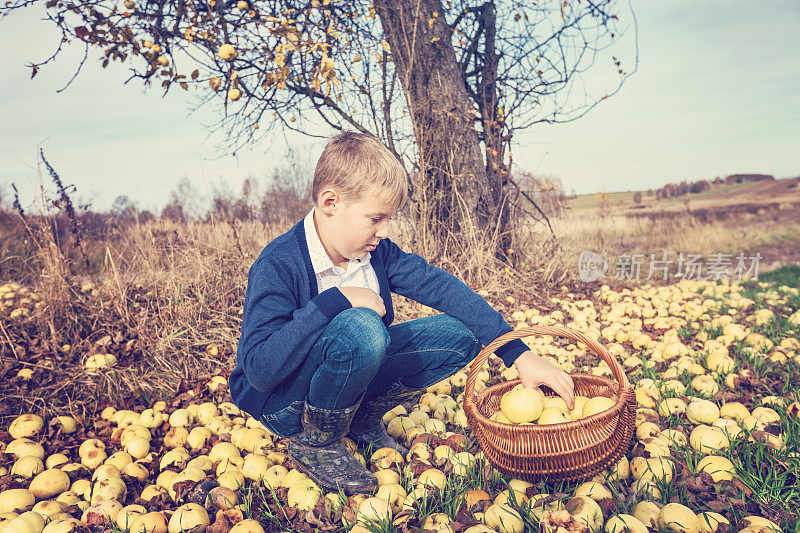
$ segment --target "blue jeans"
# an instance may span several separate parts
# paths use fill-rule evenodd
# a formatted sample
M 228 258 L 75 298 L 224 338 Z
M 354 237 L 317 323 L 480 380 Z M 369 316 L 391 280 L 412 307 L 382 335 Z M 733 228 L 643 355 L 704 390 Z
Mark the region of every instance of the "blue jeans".
M 262 413 L 260 420 L 268 429 L 281 436 L 289 436 L 302 431 L 302 413 L 304 401 L 317 408 L 333 410 L 352 407 L 363 394 L 363 402 L 378 397 L 397 381 L 412 389 L 423 389 L 452 375 L 467 365 L 481 351 L 481 344 L 470 330 L 459 320 L 443 314 L 412 320 L 386 327 L 376 312 L 363 306 L 342 311 L 328 324 L 298 371 L 271 394 L 269 403 L 285 406 L 270 413 Z

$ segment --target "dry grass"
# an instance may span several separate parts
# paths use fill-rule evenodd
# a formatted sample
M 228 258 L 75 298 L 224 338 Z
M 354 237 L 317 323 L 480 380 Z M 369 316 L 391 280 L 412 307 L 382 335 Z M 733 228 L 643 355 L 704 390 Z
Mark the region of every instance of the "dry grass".
M 624 253 L 653 253 L 659 255 L 663 252 L 673 255 L 680 252 L 697 254 L 728 253 L 734 254 L 748 250 L 760 245 L 769 245 L 789 239 L 800 238 L 800 225 L 792 222 L 765 221 L 754 215 L 747 214 L 726 220 L 703 222 L 689 216 L 670 218 L 629 217 L 617 215 L 581 214 L 555 220 L 553 225 L 564 251 L 563 264 L 574 266 L 581 251 L 590 250 L 609 258 Z M 547 237 L 546 228 L 537 227 L 532 230 L 531 240 L 539 240 Z
M 9 324 L 0 335 L 3 379 L 0 388 L 7 405 L 5 416 L 23 411 L 53 412 L 69 404 L 74 410 L 93 410 L 102 401 L 120 402 L 123 398 L 147 401 L 172 397 L 182 384 L 214 373 L 226 375 L 234 367 L 248 269 L 265 244 L 289 228 L 294 221 L 271 224 L 214 221 L 177 223 L 158 219 L 141 224 L 134 224 L 86 243 L 91 264 L 96 266 L 94 290 L 82 291 L 80 285 L 90 278 L 71 274 L 74 246 L 69 242 L 55 242 L 49 231 L 30 235 L 37 245 L 28 249 L 31 256 L 15 259 L 35 274 L 26 281 L 47 303 L 43 310 L 24 323 Z M 544 225 L 520 222 L 515 240 L 516 268 L 508 268 L 489 252 L 493 237 L 473 228 L 428 250 L 419 245 L 413 222 L 400 215 L 391 229 L 393 239 L 404 249 L 417 253 L 466 282 L 471 288 L 488 290 L 490 301 L 510 295 L 533 307 L 546 301 L 549 294 L 563 284 L 581 288 L 575 280 L 578 253 L 588 249 L 610 257 L 621 252 L 656 253 L 662 250 L 703 253 L 739 250 L 800 235 L 798 224 L 769 223 L 753 218 L 703 224 L 689 217 L 652 219 L 617 216 L 572 216 L 552 221 L 558 240 L 554 240 Z M 106 351 L 119 355 L 122 363 L 111 372 L 86 372 L 81 365 L 87 355 Z M 422 308 L 398 297 L 396 317 L 400 321 L 418 317 Z M 16 372 L 25 367 L 35 370 L 31 381 L 16 379 Z

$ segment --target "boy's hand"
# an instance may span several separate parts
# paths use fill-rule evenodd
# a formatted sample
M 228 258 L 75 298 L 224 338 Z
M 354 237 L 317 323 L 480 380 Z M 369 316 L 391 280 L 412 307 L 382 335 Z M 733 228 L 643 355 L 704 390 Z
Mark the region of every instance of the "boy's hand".
M 375 311 L 382 317 L 387 313 L 382 298 L 376 292 L 369 288 L 351 287 L 339 287 L 340 290 L 350 302 L 353 307 L 366 307 Z
M 523 386 L 527 388 L 532 388 L 537 387 L 542 384 L 549 386 L 555 392 L 564 399 L 570 409 L 574 409 L 574 384 L 572 378 L 565 372 L 553 364 L 540 357 L 529 350 L 521 354 L 513 364 L 517 369 Z

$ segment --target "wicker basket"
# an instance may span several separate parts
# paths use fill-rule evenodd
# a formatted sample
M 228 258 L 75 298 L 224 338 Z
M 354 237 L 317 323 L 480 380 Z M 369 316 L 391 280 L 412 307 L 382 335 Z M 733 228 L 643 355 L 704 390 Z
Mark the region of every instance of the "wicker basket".
M 545 479 L 552 481 L 572 481 L 591 477 L 617 462 L 627 451 L 633 433 L 637 405 L 634 392 L 619 362 L 599 343 L 581 333 L 563 327 L 547 326 L 531 326 L 518 329 L 501 336 L 483 349 L 472 364 L 466 381 L 464 407 L 472 429 L 484 453 L 493 466 L 505 475 L 533 482 Z M 476 395 L 474 391 L 476 377 L 491 353 L 511 340 L 537 334 L 565 337 L 585 344 L 608 364 L 617 382 L 587 374 L 570 374 L 574 382 L 575 394 L 591 397 L 603 396 L 615 399 L 616 403 L 605 411 L 581 420 L 547 425 L 515 425 L 492 421 L 488 418 L 499 410 L 501 396 L 519 383 L 519 379 L 490 386 Z M 549 388 L 543 387 L 544 394 L 555 395 Z

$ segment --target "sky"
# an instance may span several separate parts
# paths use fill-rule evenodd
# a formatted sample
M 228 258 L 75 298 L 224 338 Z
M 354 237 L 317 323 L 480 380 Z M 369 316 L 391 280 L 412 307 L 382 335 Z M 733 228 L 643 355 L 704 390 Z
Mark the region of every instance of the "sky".
M 560 178 L 566 189 L 580 194 L 654 188 L 669 182 L 711 178 L 739 172 L 762 172 L 785 178 L 800 175 L 800 5 L 795 1 L 674 0 L 669 2 L 633 0 L 638 26 L 639 66 L 617 94 L 574 123 L 551 125 L 542 124 L 515 134 L 514 159 L 518 169 Z M 0 125 L 0 195 L 8 197 L 12 181 L 19 189 L 23 205 L 30 206 L 38 196 L 42 174 L 36 169 L 39 147 L 66 183 L 75 184 L 78 198 L 100 211 L 108 209 L 117 195 L 127 195 L 144 209 L 159 211 L 181 178 L 187 178 L 202 196 L 208 197 L 214 187 L 238 188 L 246 177 L 268 177 L 274 168 L 286 166 L 290 148 L 310 171 L 325 142 L 289 132 L 233 155 L 222 152 L 222 137 L 207 128 L 216 118 L 211 109 L 192 110 L 195 102 L 179 89 L 162 98 L 159 89 L 145 89 L 136 80 L 124 85 L 129 73 L 117 62 L 102 70 L 92 54 L 77 79 L 61 93 L 84 52 L 76 45 L 31 78 L 27 63 L 50 56 L 59 38 L 51 24 L 40 20 L 42 14 L 33 7 L 0 20 Z M 633 49 L 629 47 L 622 66 L 632 68 Z

